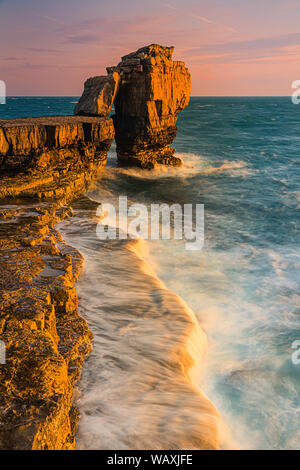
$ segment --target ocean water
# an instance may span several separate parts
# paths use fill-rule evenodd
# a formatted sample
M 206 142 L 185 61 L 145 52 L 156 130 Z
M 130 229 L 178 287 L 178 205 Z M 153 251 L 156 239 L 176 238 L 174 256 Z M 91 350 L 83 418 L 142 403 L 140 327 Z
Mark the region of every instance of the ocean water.
M 76 103 L 78 102 L 79 97 L 7 97 L 5 105 L 0 105 L 0 119 L 24 117 L 35 117 L 47 115 L 65 115 L 72 114 Z
M 146 171 L 117 168 L 114 145 L 109 154 L 108 165 L 99 179 L 87 193 L 88 200 L 77 202 L 74 217 L 59 225 L 65 239 L 83 253 L 86 261 L 84 274 L 78 284 L 80 308 L 94 334 L 94 350 L 84 366 L 77 399 L 81 417 L 77 441 L 79 448 L 124 449 L 162 448 L 179 449 L 214 448 L 222 448 L 269 449 L 300 449 L 300 366 L 292 363 L 292 342 L 300 339 L 300 296 L 299 215 L 300 205 L 299 168 L 300 120 L 299 109 L 287 98 L 195 98 L 178 118 L 178 135 L 173 146 L 184 163 L 183 168 Z M 142 203 L 149 207 L 153 203 L 205 204 L 205 243 L 201 251 L 187 251 L 183 240 L 128 240 L 100 241 L 96 235 L 95 203 L 111 202 L 117 205 L 119 195 L 128 196 L 128 203 Z M 43 107 L 51 106 L 54 114 L 68 114 L 76 98 L 41 98 L 43 106 L 35 100 L 9 103 L 8 117 L 48 113 Z M 5 112 L 5 106 L 0 107 L 0 118 Z

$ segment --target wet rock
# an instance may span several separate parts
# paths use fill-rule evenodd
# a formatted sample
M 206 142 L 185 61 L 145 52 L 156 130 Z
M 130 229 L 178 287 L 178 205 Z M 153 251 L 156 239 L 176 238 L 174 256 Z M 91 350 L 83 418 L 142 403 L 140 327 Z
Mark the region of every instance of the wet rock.
M 117 72 L 113 72 L 107 76 L 98 76 L 90 78 L 84 83 L 84 92 L 75 108 L 74 113 L 76 115 L 99 116 L 107 117 L 110 112 L 118 89 L 120 78 L 119 74 Z

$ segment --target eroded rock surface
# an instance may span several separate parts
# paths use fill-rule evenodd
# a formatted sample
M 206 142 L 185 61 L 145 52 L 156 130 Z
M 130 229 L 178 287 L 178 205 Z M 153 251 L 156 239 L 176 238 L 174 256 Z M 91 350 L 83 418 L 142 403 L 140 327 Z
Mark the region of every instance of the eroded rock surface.
M 80 196 L 103 168 L 114 131 L 112 121 L 90 118 L 63 117 L 59 118 L 34 118 L 0 121 L 0 152 L 1 156 L 0 187 L 0 340 L 4 342 L 6 353 L 6 364 L 0 364 L 0 449 L 75 449 L 75 435 L 79 414 L 73 403 L 74 385 L 79 376 L 84 358 L 90 351 L 92 335 L 83 319 L 77 312 L 77 295 L 74 286 L 83 264 L 82 255 L 75 249 L 66 245 L 55 227 L 56 223 L 72 215 L 71 201 Z
M 65 244 L 59 233 L 54 227 L 56 223 L 72 215 L 72 209 L 67 204 L 84 192 L 89 182 L 97 176 L 102 167 L 95 162 L 93 169 L 70 173 L 68 177 L 40 180 L 39 184 L 30 186 L 30 176 L 25 174 L 2 178 L 2 194 L 8 188 L 19 197 L 10 198 L 7 194 L 0 202 L 0 340 L 4 342 L 6 350 L 6 364 L 0 364 L 0 449 L 74 449 L 79 412 L 73 403 L 74 384 L 79 377 L 84 357 L 90 352 L 92 335 L 77 309 L 78 302 L 74 285 L 83 266 L 83 258 L 77 250 Z
M 64 243 L 59 234 L 53 227 L 54 223 L 70 215 L 70 207 L 59 207 L 55 204 L 42 204 L 38 206 L 30 204 L 14 205 L 0 205 L 0 337 L 6 347 L 6 363 L 0 365 L 0 449 L 73 449 L 75 445 L 75 434 L 78 418 L 78 411 L 73 405 L 73 390 L 75 382 L 78 378 L 84 357 L 90 352 L 92 335 L 88 329 L 85 321 L 77 312 L 77 297 L 74 285 L 82 265 L 82 257 L 78 252 Z

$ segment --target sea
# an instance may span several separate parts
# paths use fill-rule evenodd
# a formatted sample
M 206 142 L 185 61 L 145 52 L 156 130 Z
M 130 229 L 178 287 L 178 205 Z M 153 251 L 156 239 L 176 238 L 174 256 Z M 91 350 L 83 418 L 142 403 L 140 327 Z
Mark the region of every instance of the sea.
M 114 143 L 109 153 L 107 166 L 86 193 L 86 198 L 74 204 L 74 217 L 58 225 L 67 242 L 80 250 L 85 259 L 85 270 L 77 285 L 80 312 L 94 334 L 93 351 L 85 363 L 76 394 L 76 402 L 81 414 L 76 446 L 81 449 L 190 449 L 213 448 L 236 449 L 300 449 L 300 364 L 295 359 L 295 349 L 300 343 L 300 234 L 299 230 L 300 190 L 300 108 L 292 103 L 290 97 L 192 97 L 189 105 L 178 117 L 178 135 L 174 142 L 176 154 L 183 162 L 183 167 L 148 170 L 118 167 Z M 105 202 L 118 206 L 119 196 L 126 196 L 129 204 L 143 204 L 150 210 L 151 204 L 204 204 L 204 244 L 201 250 L 188 251 L 183 240 L 158 240 L 130 239 L 102 240 L 97 237 L 95 208 Z M 0 105 L 0 118 L 71 114 L 79 97 L 8 97 L 6 105 Z

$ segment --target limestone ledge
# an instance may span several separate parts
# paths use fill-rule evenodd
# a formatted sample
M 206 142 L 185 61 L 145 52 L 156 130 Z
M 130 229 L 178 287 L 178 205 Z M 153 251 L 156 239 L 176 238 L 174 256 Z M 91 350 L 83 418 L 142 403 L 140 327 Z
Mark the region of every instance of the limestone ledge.
M 58 168 L 64 173 L 74 169 L 83 168 L 96 159 L 106 159 L 106 154 L 114 137 L 114 128 L 112 119 L 97 117 L 75 116 L 45 116 L 47 117 L 25 118 L 0 120 L 0 171 L 29 171 L 37 173 L 49 169 Z
M 79 377 L 84 357 L 90 353 L 92 336 L 85 321 L 78 313 L 75 283 L 83 266 L 83 259 L 79 252 L 65 243 L 54 225 L 72 214 L 71 202 L 81 196 L 103 168 L 106 161 L 106 146 L 110 145 L 113 135 L 112 120 L 95 118 L 72 119 L 72 125 L 67 117 L 67 125 L 64 118 L 41 118 L 1 121 L 0 129 L 5 137 L 0 143 L 2 165 L 5 169 L 0 172 L 0 338 L 6 344 L 6 364 L 0 364 L 0 449 L 51 449 L 55 450 L 76 448 L 75 436 L 79 414 L 73 403 L 74 386 Z M 13 163 L 14 172 L 9 163 Z M 44 157 L 47 153 L 46 164 Z

